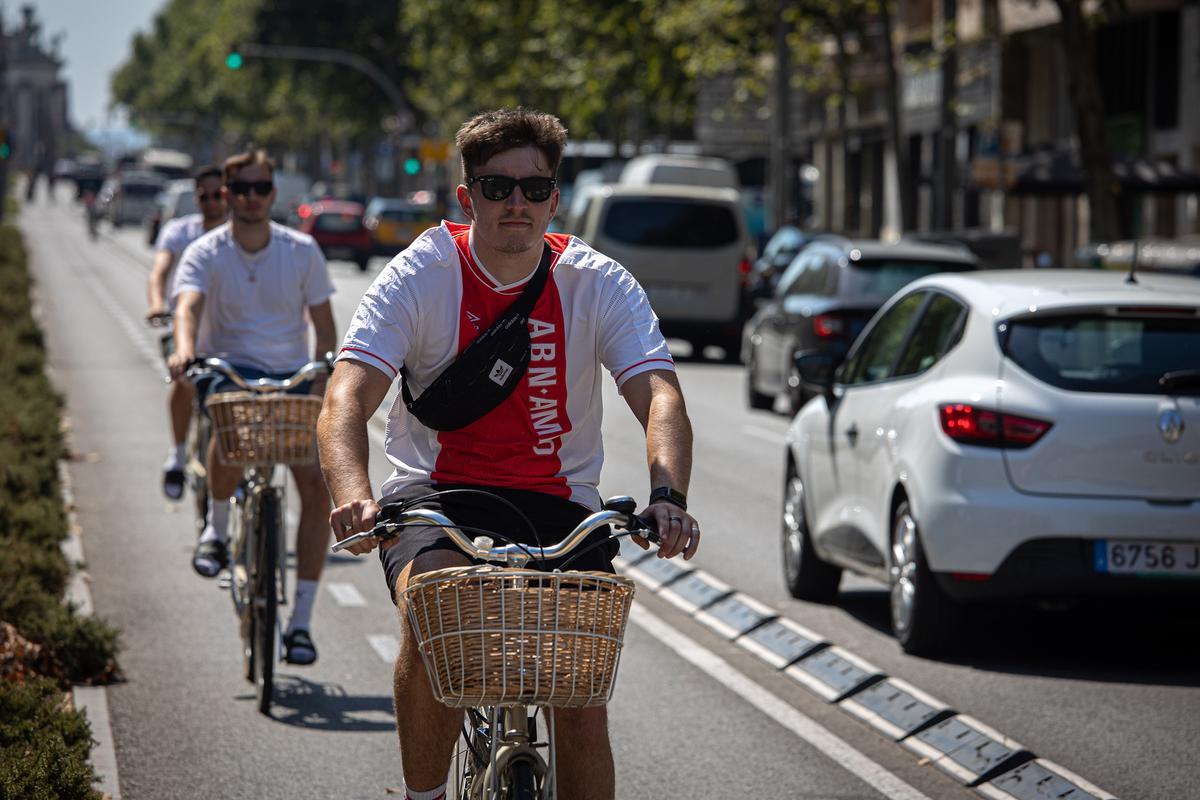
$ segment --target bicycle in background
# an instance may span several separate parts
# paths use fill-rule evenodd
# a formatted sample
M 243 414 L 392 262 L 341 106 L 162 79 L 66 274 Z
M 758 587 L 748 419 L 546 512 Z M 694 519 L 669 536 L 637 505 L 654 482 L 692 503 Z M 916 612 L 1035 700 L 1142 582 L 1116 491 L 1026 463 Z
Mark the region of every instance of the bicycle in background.
M 585 518 L 562 542 L 546 547 L 513 543 L 495 546 L 495 539 L 506 540 L 502 534 L 472 529 L 473 539 L 440 512 L 418 507 L 437 493 L 382 507 L 379 522 L 372 530 L 351 536 L 332 546 L 335 553 L 370 537 L 385 540 L 412 526 L 438 526 L 469 557 L 505 565 L 466 566 L 437 570 L 417 576 L 401 596 L 437 701 L 465 710 L 463 731 L 452 762 L 448 787 L 454 800 L 552 800 L 556 799 L 554 715 L 547 709 L 607 705 L 612 693 L 635 584 L 626 577 L 598 571 L 545 571 L 526 568 L 532 563 L 564 557 L 576 550 L 593 532 L 610 525 L 625 531 L 589 544 L 593 548 L 620 536 L 636 534 L 658 543 L 657 531 L 635 514 L 635 500 L 622 496 L 609 499 L 601 510 Z
M 191 379 L 216 374 L 227 376 L 241 390 L 210 395 L 206 402 L 207 414 L 194 414 L 194 426 L 207 429 L 207 436 L 215 437 L 217 456 L 223 464 L 244 468 L 242 480 L 231 501 L 235 505 L 230 516 L 230 567 L 217 585 L 230 590 L 242 640 L 244 677 L 255 683 L 258 711 L 269 715 L 273 697 L 274 666 L 282 651 L 282 633 L 279 623 L 279 606 L 286 603 L 286 560 L 285 483 L 275 467 L 315 463 L 317 457 L 315 427 L 322 403 L 321 397 L 285 393 L 330 371 L 329 361 L 311 361 L 287 379 L 244 379 L 232 365 L 219 358 L 196 359 L 186 372 Z M 197 437 L 197 450 L 190 450 L 189 469 L 195 464 L 202 470 L 207 449 Z M 204 526 L 204 514 L 199 514 L 199 525 Z M 206 489 L 197 496 L 208 497 Z

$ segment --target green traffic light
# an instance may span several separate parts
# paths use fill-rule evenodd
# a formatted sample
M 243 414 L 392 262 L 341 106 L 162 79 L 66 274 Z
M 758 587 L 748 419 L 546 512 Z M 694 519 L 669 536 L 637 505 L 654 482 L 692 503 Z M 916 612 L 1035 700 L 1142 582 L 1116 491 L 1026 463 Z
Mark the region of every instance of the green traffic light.
M 243 65 L 243 58 L 240 53 L 233 51 L 226 56 L 225 63 L 228 69 L 233 70 L 239 70 Z
M 403 166 L 406 174 L 411 175 L 416 175 L 420 173 L 421 165 L 419 159 L 411 157 L 406 159 Z
M 6 142 L 4 143 L 0 143 L 0 160 L 6 159 L 10 156 L 11 152 L 11 146 Z

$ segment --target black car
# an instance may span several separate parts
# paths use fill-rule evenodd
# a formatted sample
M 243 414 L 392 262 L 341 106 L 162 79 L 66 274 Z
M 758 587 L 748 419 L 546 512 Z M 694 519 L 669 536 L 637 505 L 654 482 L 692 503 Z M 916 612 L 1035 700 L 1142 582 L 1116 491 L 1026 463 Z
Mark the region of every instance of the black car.
M 802 352 L 824 352 L 839 363 L 868 321 L 889 297 L 912 280 L 934 273 L 978 269 L 978 259 L 964 248 L 907 242 L 887 243 L 876 240 L 853 240 L 827 235 L 818 237 L 801 250 L 780 277 L 771 296 L 744 326 L 742 358 L 747 368 L 747 399 L 751 408 L 772 409 L 778 396 L 785 396 L 792 411 L 798 410 L 809 397 L 799 381 L 794 364 L 796 355 Z

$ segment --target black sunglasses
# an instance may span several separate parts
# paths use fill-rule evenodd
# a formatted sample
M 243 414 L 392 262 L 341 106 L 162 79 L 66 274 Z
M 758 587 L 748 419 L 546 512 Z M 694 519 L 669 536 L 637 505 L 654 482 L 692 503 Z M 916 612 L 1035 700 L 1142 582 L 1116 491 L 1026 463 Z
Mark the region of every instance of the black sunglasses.
M 274 187 L 272 181 L 268 180 L 261 181 L 231 181 L 227 185 L 231 193 L 239 196 L 248 194 L 253 190 L 259 197 L 265 197 L 270 194 Z
M 528 201 L 539 203 L 548 200 L 556 185 L 556 180 L 550 177 L 534 176 L 519 179 L 501 175 L 486 175 L 467 178 L 467 186 L 480 183 L 482 194 L 486 199 L 494 201 L 502 201 L 511 195 L 515 187 L 519 185 L 524 196 Z

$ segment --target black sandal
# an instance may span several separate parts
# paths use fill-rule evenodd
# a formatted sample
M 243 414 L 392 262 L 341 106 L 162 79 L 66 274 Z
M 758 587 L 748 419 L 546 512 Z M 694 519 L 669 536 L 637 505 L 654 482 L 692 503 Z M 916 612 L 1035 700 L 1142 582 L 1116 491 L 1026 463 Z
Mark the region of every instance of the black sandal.
M 162 487 L 164 494 L 168 499 L 177 501 L 183 497 L 184 490 L 185 476 L 182 469 L 170 469 L 164 471 Z
M 193 568 L 201 577 L 212 578 L 227 566 L 228 561 L 227 548 L 225 543 L 219 540 L 214 539 L 199 542 L 195 548 L 192 563 Z
M 284 636 L 285 654 L 285 659 L 289 664 L 300 665 L 312 665 L 317 659 L 317 652 L 309 631 L 298 628 L 291 631 Z

